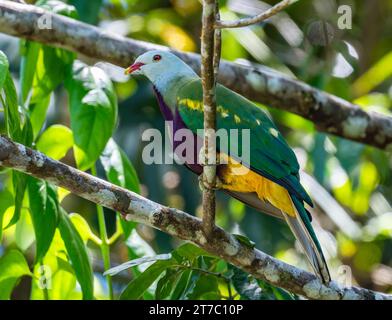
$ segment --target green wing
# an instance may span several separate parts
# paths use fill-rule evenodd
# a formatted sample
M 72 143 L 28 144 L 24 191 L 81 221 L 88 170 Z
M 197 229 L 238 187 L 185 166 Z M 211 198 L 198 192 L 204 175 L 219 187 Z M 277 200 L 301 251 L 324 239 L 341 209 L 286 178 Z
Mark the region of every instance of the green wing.
M 295 154 L 287 144 L 282 136 L 272 121 L 265 112 L 247 99 L 223 86 L 218 84 L 216 89 L 217 109 L 217 129 L 223 128 L 227 130 L 234 129 L 250 129 L 250 163 L 242 163 L 255 171 L 269 179 L 285 187 L 291 194 L 296 195 L 298 199 L 302 200 L 312 205 L 312 203 L 306 192 L 300 184 L 298 175 L 299 167 Z M 187 127 L 197 134 L 197 129 L 203 129 L 202 87 L 200 78 L 182 87 L 177 94 L 177 106 L 180 116 Z M 231 141 L 229 136 L 227 148 L 238 147 L 239 153 L 241 153 L 242 147 L 242 139 L 241 130 L 239 130 L 239 139 Z

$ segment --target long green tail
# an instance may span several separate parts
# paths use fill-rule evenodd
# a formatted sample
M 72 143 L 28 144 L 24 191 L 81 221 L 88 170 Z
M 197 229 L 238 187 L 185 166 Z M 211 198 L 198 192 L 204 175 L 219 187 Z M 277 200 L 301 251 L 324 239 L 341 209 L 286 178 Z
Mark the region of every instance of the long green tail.
M 298 213 L 298 217 L 292 217 L 284 213 L 283 214 L 290 228 L 299 242 L 300 242 L 301 246 L 309 260 L 311 265 L 315 272 L 324 283 L 327 283 L 331 281 L 331 279 L 327 264 L 320 245 L 312 226 L 308 215 L 302 202 L 298 200 L 295 196 L 292 196 L 292 200 L 296 208 Z

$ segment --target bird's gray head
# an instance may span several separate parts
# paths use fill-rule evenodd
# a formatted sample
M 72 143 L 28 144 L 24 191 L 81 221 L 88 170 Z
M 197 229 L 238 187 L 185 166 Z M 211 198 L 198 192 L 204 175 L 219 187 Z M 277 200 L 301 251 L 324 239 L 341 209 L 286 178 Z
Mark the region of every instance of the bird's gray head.
M 159 89 L 166 89 L 171 82 L 177 82 L 181 79 L 188 78 L 193 78 L 197 77 L 196 73 L 186 64 L 179 58 L 173 54 L 167 51 L 155 50 L 153 51 L 149 51 L 139 56 L 131 66 L 125 70 L 125 74 L 140 75 L 144 75 Z

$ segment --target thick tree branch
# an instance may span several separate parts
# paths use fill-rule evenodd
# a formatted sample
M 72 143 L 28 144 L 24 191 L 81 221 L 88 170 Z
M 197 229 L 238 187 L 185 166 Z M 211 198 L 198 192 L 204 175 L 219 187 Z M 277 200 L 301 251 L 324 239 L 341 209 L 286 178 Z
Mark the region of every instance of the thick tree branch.
M 215 94 L 216 84 L 216 69 L 219 59 L 215 54 L 215 31 L 214 26 L 215 22 L 217 5 L 215 0 L 203 0 L 202 26 L 201 43 L 201 75 L 203 91 L 204 119 L 204 133 L 203 148 L 204 152 L 203 157 L 203 181 L 204 187 L 202 199 L 203 213 L 203 223 L 205 234 L 209 239 L 215 227 L 215 220 L 216 202 L 214 189 L 216 185 L 216 141 L 215 137 L 216 125 L 216 98 Z
M 181 239 L 193 242 L 212 254 L 217 256 L 240 268 L 256 277 L 274 285 L 311 299 L 364 299 L 368 300 L 381 299 L 392 299 L 392 295 L 388 295 L 357 287 L 339 287 L 335 282 L 325 285 L 314 275 L 284 263 L 258 250 L 244 244 L 217 226 L 208 241 L 204 234 L 201 220 L 177 209 L 169 208 L 149 200 L 137 194 L 119 187 L 47 157 L 41 153 L 14 142 L 4 136 L 0 136 L 0 166 L 8 167 L 47 181 L 53 184 L 64 188 L 79 196 L 108 208 L 122 213 L 125 218 L 148 225 Z
M 290 5 L 299 0 L 283 0 L 275 5 L 269 9 L 255 16 L 241 19 L 233 21 L 217 21 L 215 25 L 217 29 L 218 28 L 236 28 L 249 26 L 253 24 L 259 23 L 269 18 L 283 10 Z
M 315 89 L 304 83 L 289 78 L 262 67 L 248 67 L 222 61 L 220 67 L 218 80 L 223 84 L 248 98 L 272 107 L 280 108 L 299 115 L 315 123 L 318 130 L 387 150 L 392 150 L 392 118 L 379 113 L 366 112 L 359 107 L 344 100 Z M 129 66 L 133 59 L 146 51 L 159 48 L 164 50 L 168 48 L 107 33 L 95 27 L 64 17 L 49 13 L 37 7 L 0 0 L 0 32 L 19 37 L 68 49 L 92 58 L 113 63 L 123 67 Z M 200 72 L 200 56 L 195 54 L 173 51 L 192 67 L 195 71 Z M 52 17 L 52 30 L 38 29 L 37 20 L 45 13 Z

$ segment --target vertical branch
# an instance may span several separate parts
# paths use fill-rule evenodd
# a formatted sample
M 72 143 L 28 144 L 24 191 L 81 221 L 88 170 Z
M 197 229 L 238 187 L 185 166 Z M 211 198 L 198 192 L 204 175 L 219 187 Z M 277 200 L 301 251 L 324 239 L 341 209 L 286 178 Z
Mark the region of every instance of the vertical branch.
M 203 0 L 202 26 L 201 45 L 201 74 L 203 90 L 204 120 L 204 138 L 203 145 L 204 155 L 202 156 L 203 170 L 203 175 L 202 180 L 204 186 L 203 195 L 203 228 L 207 238 L 211 235 L 215 226 L 215 211 L 216 207 L 215 198 L 215 193 L 214 189 L 216 184 L 216 141 L 215 137 L 216 121 L 216 110 L 215 89 L 216 81 L 215 77 L 219 64 L 219 57 L 216 57 L 221 53 L 216 51 L 216 44 L 221 41 L 215 41 L 218 37 L 214 27 L 215 23 L 217 8 L 216 0 Z
M 215 85 L 216 85 L 219 69 L 221 54 L 221 29 L 215 28 L 214 33 L 214 54 L 213 61 L 214 77 Z M 215 21 L 220 21 L 219 3 L 220 2 L 216 1 L 215 16 Z

